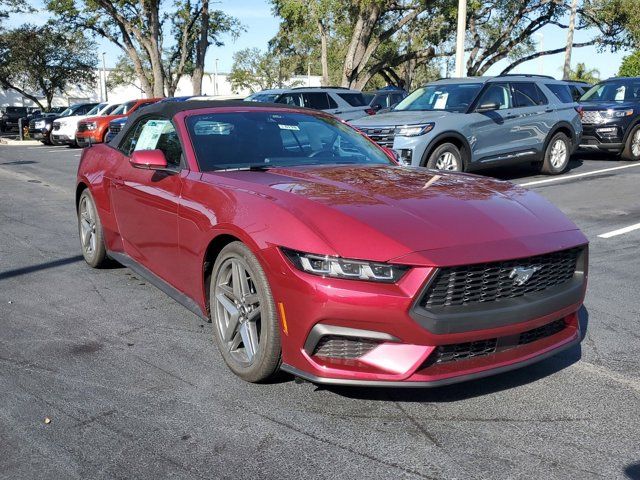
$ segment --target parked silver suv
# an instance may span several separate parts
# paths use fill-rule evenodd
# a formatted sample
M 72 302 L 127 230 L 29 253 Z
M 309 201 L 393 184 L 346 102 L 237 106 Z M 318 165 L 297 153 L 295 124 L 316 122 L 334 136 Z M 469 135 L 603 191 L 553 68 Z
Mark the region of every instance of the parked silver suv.
M 506 75 L 497 77 L 479 77 L 438 80 L 416 90 L 390 112 L 356 120 L 351 123 L 380 145 L 394 149 L 403 164 L 446 170 L 468 171 L 508 164 L 527 162 L 537 162 L 544 173 L 557 174 L 565 171 L 571 154 L 579 144 L 582 133 L 578 104 L 571 101 L 565 104 L 562 99 L 571 98 L 566 83 L 547 77 L 531 75 Z

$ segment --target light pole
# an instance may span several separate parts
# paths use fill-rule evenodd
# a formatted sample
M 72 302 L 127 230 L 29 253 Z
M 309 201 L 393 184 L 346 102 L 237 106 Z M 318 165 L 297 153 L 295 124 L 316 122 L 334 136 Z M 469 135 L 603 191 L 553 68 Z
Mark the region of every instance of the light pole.
M 571 10 L 570 18 L 569 27 L 567 35 L 567 44 L 565 52 L 565 59 L 563 71 L 563 79 L 568 80 L 570 75 L 571 65 L 571 60 L 573 40 L 577 10 L 577 0 L 573 0 Z
M 466 24 L 467 0 L 459 0 L 458 7 L 457 37 L 456 46 L 455 77 L 464 77 L 464 56 L 465 36 Z
M 214 96 L 218 96 L 218 63 L 219 59 L 217 58 L 216 57 L 214 64 Z
M 104 82 L 104 102 L 108 101 L 107 80 L 106 67 L 105 58 L 106 52 L 102 52 L 102 71 Z

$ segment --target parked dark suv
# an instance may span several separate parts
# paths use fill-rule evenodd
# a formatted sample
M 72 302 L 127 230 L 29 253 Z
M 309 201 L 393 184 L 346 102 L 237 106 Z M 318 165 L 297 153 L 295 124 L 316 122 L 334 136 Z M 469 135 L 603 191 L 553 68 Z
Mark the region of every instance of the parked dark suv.
M 37 111 L 31 107 L 15 106 L 9 106 L 4 109 L 4 113 L 0 117 L 0 131 L 4 132 L 14 130 L 18 130 L 19 119 L 23 118 L 23 125 L 27 127 L 27 119 Z
M 584 130 L 583 137 L 579 147 L 583 150 L 608 152 L 621 155 L 625 160 L 640 160 L 640 76 L 631 78 L 612 78 L 597 84 L 584 94 L 580 100 L 583 111 L 582 121 Z

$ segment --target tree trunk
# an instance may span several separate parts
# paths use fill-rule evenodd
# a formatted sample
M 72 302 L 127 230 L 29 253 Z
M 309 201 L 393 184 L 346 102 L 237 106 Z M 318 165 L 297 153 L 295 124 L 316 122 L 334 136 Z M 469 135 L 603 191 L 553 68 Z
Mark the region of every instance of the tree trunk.
M 577 0 L 573 0 L 571 10 L 570 19 L 567 36 L 567 42 L 565 54 L 565 58 L 563 72 L 563 79 L 568 80 L 570 75 L 573 40 L 577 10 Z
M 204 74 L 204 68 L 206 52 L 209 46 L 209 22 L 210 18 L 209 9 L 209 4 L 208 0 L 203 0 L 201 15 L 200 37 L 199 38 L 196 45 L 196 56 L 194 68 L 192 75 L 192 81 L 193 95 L 202 95 L 202 82 Z
M 321 86 L 329 86 L 328 58 L 328 32 L 326 27 L 323 23 L 319 18 L 317 22 L 319 28 L 321 43 L 321 63 L 322 73 Z
M 358 70 L 362 65 L 364 59 L 365 53 L 368 49 L 374 27 L 380 16 L 380 8 L 378 4 L 374 4 L 369 7 L 368 11 L 359 10 L 345 59 L 341 85 L 350 88 L 357 80 Z

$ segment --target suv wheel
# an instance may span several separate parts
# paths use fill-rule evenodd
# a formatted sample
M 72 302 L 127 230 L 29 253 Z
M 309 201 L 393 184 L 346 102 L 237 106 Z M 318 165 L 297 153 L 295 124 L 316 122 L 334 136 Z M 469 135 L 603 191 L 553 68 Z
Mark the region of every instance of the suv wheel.
M 565 171 L 569 161 L 571 145 L 569 138 L 563 133 L 556 133 L 549 142 L 545 151 L 542 165 L 541 172 L 548 174 L 559 174 Z
M 622 158 L 628 160 L 635 161 L 640 160 L 640 124 L 634 127 L 629 135 L 624 151 L 623 149 Z
M 457 146 L 451 143 L 443 143 L 433 150 L 426 164 L 426 167 L 432 169 L 450 171 L 464 171 L 464 166 L 461 153 Z

